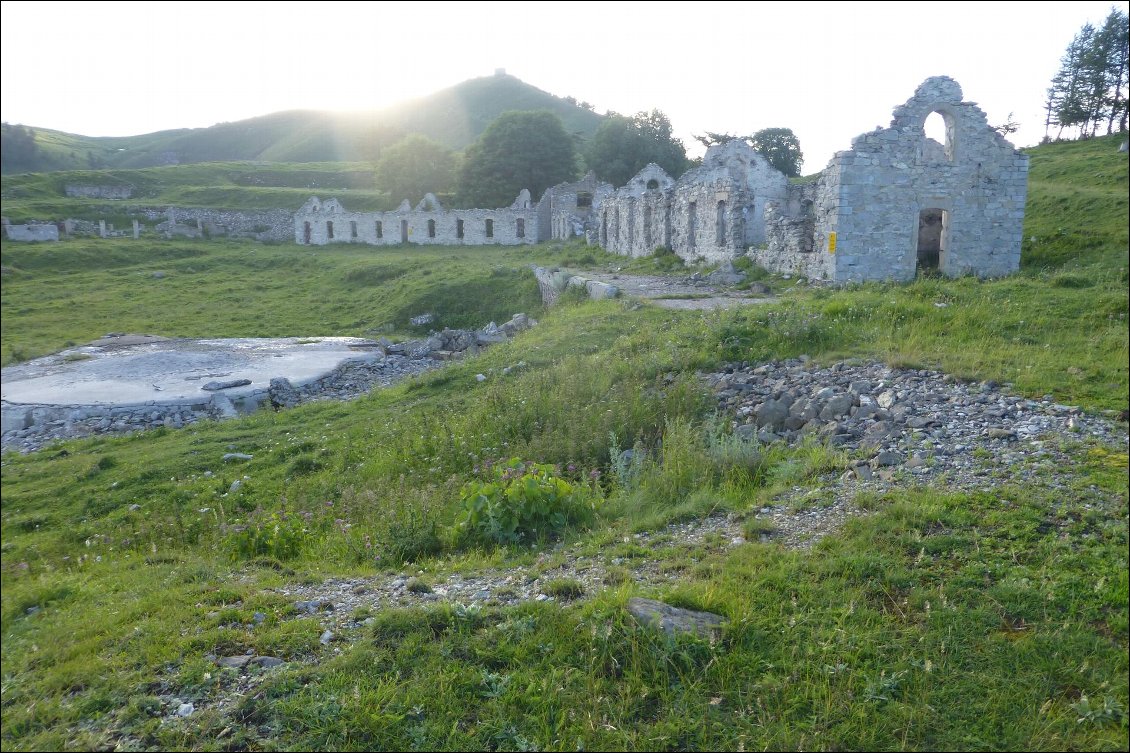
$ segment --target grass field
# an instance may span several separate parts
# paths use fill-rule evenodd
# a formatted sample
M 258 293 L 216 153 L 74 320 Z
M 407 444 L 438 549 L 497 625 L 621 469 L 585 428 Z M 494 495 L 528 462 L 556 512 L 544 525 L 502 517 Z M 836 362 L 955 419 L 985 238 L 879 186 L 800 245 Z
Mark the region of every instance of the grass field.
M 1081 405 L 1091 414 L 1126 410 L 1128 399 L 1127 171 L 1111 139 L 1034 150 L 1023 271 L 1003 281 L 933 279 L 832 289 L 775 280 L 779 303 L 731 312 L 678 312 L 617 301 L 575 302 L 542 311 L 527 263 L 654 268 L 577 246 L 524 249 L 310 249 L 249 243 L 74 241 L 45 247 L 3 243 L 3 357 L 6 364 L 119 330 L 182 336 L 415 335 L 406 318 L 432 310 L 442 326 L 477 326 L 525 310 L 541 323 L 505 345 L 350 403 L 321 403 L 178 430 L 74 441 L 2 460 L 2 741 L 4 749 L 582 749 L 1125 750 L 1128 737 L 1127 452 L 1083 436 L 1063 448 L 1073 460 L 1051 471 L 1023 461 L 1018 472 L 979 490 L 912 484 L 854 499 L 866 512 L 808 550 L 758 542 L 758 509 L 787 502 L 800 514 L 818 508 L 850 458 L 826 446 L 764 447 L 735 467 L 733 441 L 718 436 L 712 401 L 695 373 L 734 360 L 756 362 L 805 354 L 820 362 L 854 358 L 936 367 L 964 378 L 997 380 L 1028 396 Z M 503 571 L 520 578 L 550 574 L 566 557 L 553 538 L 614 573 L 639 560 L 679 577 L 645 589 L 609 574 L 599 589 L 562 580 L 552 601 L 388 607 L 355 614 L 358 628 L 323 642 L 320 619 L 296 607 L 295 589 L 414 575 L 421 590 L 451 578 Z M 498 542 L 490 528 L 468 524 L 467 490 L 489 492 L 484 462 L 512 457 L 561 467 L 547 472 L 570 488 L 567 500 L 530 485 L 527 514 L 561 505 L 571 516 L 541 528 L 533 544 Z M 714 612 L 728 619 L 720 640 L 670 639 L 638 627 L 623 608 L 632 595 Z M 714 511 L 744 519 L 751 541 L 736 547 L 661 539 L 665 523 L 700 520 Z M 208 658 L 251 651 L 288 662 L 270 670 L 220 668 Z M 638 447 L 641 460 L 629 473 L 616 449 Z M 238 468 L 219 459 L 232 450 L 254 455 Z M 661 536 L 652 547 L 632 543 L 641 530 Z

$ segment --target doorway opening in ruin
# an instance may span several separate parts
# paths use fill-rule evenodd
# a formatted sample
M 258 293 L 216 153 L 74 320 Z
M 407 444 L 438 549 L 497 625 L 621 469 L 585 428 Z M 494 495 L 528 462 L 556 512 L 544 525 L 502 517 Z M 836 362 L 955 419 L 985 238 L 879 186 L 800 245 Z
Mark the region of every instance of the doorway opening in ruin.
M 697 202 L 689 202 L 688 209 L 688 220 L 687 245 L 689 250 L 694 250 L 696 243 L 697 217 Z
M 409 235 L 408 228 L 408 221 L 405 219 L 401 219 L 401 243 L 407 243 Z
M 304 244 L 310 244 L 311 240 L 312 230 L 310 222 L 304 222 Z
M 940 154 L 947 162 L 953 162 L 954 158 L 955 132 L 955 122 L 952 116 L 940 110 L 935 110 L 929 114 L 923 124 L 923 132 L 926 142 L 924 146 L 924 156 L 929 158 L 931 149 L 935 154 L 939 154 L 938 148 L 940 147 Z
M 578 209 L 583 208 L 592 208 L 592 195 L 588 193 L 577 193 L 576 205 Z
M 461 219 L 456 219 L 456 230 L 457 238 L 461 240 L 464 239 L 464 221 Z
M 600 242 L 602 247 L 607 247 L 608 243 L 608 214 L 606 209 L 602 214 L 602 218 L 600 230 Z
M 356 240 L 358 237 L 358 230 L 356 221 L 350 221 L 350 227 L 351 239 Z
M 376 238 L 383 239 L 383 222 L 378 220 L 379 221 L 375 221 L 375 230 Z
M 725 225 L 726 215 L 726 202 L 722 200 L 717 201 L 716 218 L 716 245 L 721 246 L 725 245 L 725 241 L 726 229 Z
M 334 229 L 332 221 L 327 221 L 326 224 L 327 238 L 332 240 L 334 237 Z
M 485 234 L 487 238 L 494 238 L 494 223 L 493 219 L 486 219 L 485 222 Z
M 434 219 L 429 219 L 427 227 L 428 227 L 428 238 L 436 238 L 436 224 Z
M 917 250 L 917 275 L 937 275 L 944 267 L 944 257 L 948 241 L 949 221 L 949 212 L 939 208 L 922 209 L 919 215 Z
M 518 238 L 525 238 L 525 220 L 521 218 L 516 220 L 516 234 Z

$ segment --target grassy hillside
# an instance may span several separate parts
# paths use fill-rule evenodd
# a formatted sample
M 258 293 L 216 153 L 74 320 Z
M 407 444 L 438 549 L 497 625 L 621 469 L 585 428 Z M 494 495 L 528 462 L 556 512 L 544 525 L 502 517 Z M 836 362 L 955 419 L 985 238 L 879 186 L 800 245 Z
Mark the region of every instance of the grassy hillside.
M 193 206 L 238 210 L 298 209 L 312 194 L 336 195 L 349 210 L 369 211 L 393 209 L 403 197 L 395 198 L 377 190 L 372 166 L 365 163 L 295 163 L 217 162 L 138 169 L 80 170 L 22 174 L 5 176 L 3 181 L 4 215 L 15 223 L 31 220 L 50 220 L 58 218 L 100 219 L 127 218 L 137 213 L 134 208 L 148 206 Z M 67 184 L 102 186 L 133 186 L 133 198 L 126 200 L 111 200 L 66 197 Z
M 46 247 L 3 243 L 3 355 L 27 357 L 115 330 L 174 335 L 370 335 L 425 309 L 453 324 L 527 310 L 540 325 L 483 354 L 350 403 L 323 403 L 179 430 L 68 442 L 25 456 L 3 456 L 0 542 L 4 673 L 0 738 L 5 749 L 688 749 L 1113 750 L 1126 748 L 1130 630 L 1126 446 L 1085 434 L 1045 440 L 1056 463 L 1019 444 L 1012 459 L 980 457 L 987 474 L 974 486 L 901 474 L 884 490 L 839 481 L 855 456 L 823 443 L 752 445 L 730 435 L 698 373 L 734 361 L 760 362 L 805 354 L 821 364 L 843 358 L 940 368 L 963 379 L 996 380 L 1029 397 L 1082 405 L 1091 417 L 1128 407 L 1127 160 L 1098 141 L 1034 149 L 1023 272 L 998 281 L 932 279 L 831 290 L 777 281 L 779 303 L 724 313 L 680 312 L 616 301 L 574 302 L 538 312 L 527 261 L 626 265 L 586 247 L 547 244 L 531 249 L 308 249 L 247 243 L 76 241 Z M 513 457 L 552 465 L 580 501 L 567 524 L 549 523 L 533 546 L 475 539 L 461 529 L 465 492 L 490 479 L 483 463 Z M 729 620 L 719 640 L 670 639 L 636 626 L 624 607 L 632 595 L 714 612 Z M 769 507 L 800 523 L 844 497 L 860 513 L 809 549 L 783 545 L 758 514 Z M 418 603 L 350 608 L 345 628 L 326 638 L 320 613 L 296 605 L 311 592 L 333 593 L 337 604 L 396 580 L 409 583 Z M 538 577 L 554 600 L 472 602 L 475 581 L 508 577 L 514 592 Z M 272 669 L 218 667 L 210 657 L 250 653 L 286 660 Z M 746 541 L 735 544 L 710 528 L 728 515 Z M 677 521 L 704 533 L 694 540 L 663 527 Z M 220 458 L 235 450 L 254 457 L 238 467 Z M 459 599 L 438 593 L 456 582 L 470 586 Z M 557 577 L 566 564 L 599 579 Z M 640 568 L 655 575 L 645 586 L 629 577 Z
M 275 162 L 352 162 L 377 160 L 381 149 L 410 133 L 420 133 L 458 151 L 473 142 L 502 111 L 547 109 L 560 116 L 568 132 L 591 137 L 603 117 L 510 76 L 502 75 L 469 80 L 439 92 L 385 110 L 365 113 L 332 113 L 308 111 L 289 111 L 198 129 L 180 129 L 127 137 L 89 137 L 34 127 L 38 154 L 34 165 L 19 164 L 20 172 L 94 169 L 139 168 L 185 163 L 256 160 Z

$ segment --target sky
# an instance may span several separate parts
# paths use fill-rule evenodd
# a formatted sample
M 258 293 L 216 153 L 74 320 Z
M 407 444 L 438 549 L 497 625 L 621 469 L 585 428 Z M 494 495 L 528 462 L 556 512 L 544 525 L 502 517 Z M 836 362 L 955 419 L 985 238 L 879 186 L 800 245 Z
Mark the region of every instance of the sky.
M 434 92 L 500 69 L 549 93 L 592 103 L 598 112 L 664 111 L 693 157 L 703 150 L 692 137 L 707 131 L 745 135 L 767 127 L 790 127 L 800 139 L 807 173 L 818 171 L 858 134 L 889 124 L 893 107 L 906 101 L 926 77 L 948 74 L 961 84 L 966 100 L 978 103 L 994 126 L 1013 118 L 1021 127 L 1010 139 L 1018 146 L 1034 145 L 1043 137 L 1046 90 L 1068 43 L 1086 21 L 1099 26 L 1112 8 L 1128 9 L 1128 2 L 777 2 L 773 3 L 461 2 L 229 2 L 0 2 L 0 120 L 90 136 L 135 135 L 168 129 L 204 127 L 290 109 L 353 111 L 378 109 Z

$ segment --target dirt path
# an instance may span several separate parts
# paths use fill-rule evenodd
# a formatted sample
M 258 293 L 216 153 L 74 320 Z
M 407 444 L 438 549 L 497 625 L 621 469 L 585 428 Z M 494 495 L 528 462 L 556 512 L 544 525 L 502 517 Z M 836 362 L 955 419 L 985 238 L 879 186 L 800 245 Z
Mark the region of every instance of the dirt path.
M 585 272 L 580 273 L 584 277 L 617 286 L 625 296 L 647 299 L 655 305 L 665 308 L 683 310 L 706 310 L 767 303 L 777 300 L 764 286 L 754 283 L 749 290 L 740 290 L 730 285 L 712 283 L 708 278 L 697 279 L 693 276 L 630 275 L 619 273 Z

